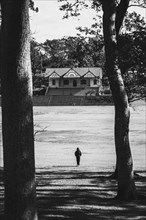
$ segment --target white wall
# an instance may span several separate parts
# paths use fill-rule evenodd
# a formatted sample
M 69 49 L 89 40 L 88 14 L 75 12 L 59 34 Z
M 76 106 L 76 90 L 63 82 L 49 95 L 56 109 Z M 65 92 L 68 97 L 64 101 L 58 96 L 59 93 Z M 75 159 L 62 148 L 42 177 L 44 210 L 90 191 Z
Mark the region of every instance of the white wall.
M 59 78 L 54 78 L 56 79 L 52 78 L 49 78 L 49 87 L 54 88 L 58 87 L 57 88 L 59 87 Z M 54 79 L 56 83 L 54 84 L 56 85 L 52 85 L 52 83 L 53 79 Z
M 94 84 L 94 78 L 91 78 L 90 81 L 90 87 L 99 87 L 100 85 L 99 79 L 98 81 L 97 79 L 97 84 Z
M 59 78 L 49 78 L 49 87 L 54 88 L 58 87 L 57 88 L 61 87 L 68 88 L 74 88 L 79 87 L 81 86 L 80 79 L 69 79 L 69 85 L 63 85 L 63 81 L 61 78 L 60 85 L 59 84 Z M 101 80 L 99 80 L 101 79 L 97 80 L 97 84 L 94 84 L 94 78 L 90 78 L 92 79 L 89 79 L 90 83 L 90 87 L 99 87 L 101 84 Z M 77 86 L 75 87 L 73 87 L 73 80 L 76 80 L 77 82 Z M 56 83 L 54 84 L 56 85 L 52 85 L 52 83 L 53 79 L 54 79 Z M 88 79 L 86 79 L 87 83 L 85 86 L 88 86 Z

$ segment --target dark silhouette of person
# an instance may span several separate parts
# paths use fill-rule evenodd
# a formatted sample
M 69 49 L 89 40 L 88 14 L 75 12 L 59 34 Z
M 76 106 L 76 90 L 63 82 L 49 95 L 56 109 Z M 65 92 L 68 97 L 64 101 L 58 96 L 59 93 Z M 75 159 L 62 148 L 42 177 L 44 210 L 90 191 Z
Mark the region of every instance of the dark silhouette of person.
M 80 164 L 80 158 L 82 154 L 79 148 L 77 148 L 75 152 L 76 159 L 78 167 Z

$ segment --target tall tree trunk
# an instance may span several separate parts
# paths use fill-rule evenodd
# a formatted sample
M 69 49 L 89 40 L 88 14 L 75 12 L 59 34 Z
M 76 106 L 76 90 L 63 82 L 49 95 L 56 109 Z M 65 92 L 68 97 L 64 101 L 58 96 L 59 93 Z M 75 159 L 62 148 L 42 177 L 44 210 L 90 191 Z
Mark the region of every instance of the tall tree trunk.
M 130 112 L 128 102 L 127 94 L 126 94 L 122 77 L 121 72 L 118 65 L 118 59 L 117 40 L 115 24 L 117 14 L 116 13 L 116 9 L 115 0 L 103 0 L 102 3 L 104 15 L 103 13 L 103 25 L 105 45 L 106 65 L 106 70 L 109 80 L 115 107 L 115 143 L 117 160 L 118 180 L 118 189 L 117 198 L 125 200 L 130 199 L 135 197 L 135 187 L 133 173 L 133 162 L 130 148 L 129 139 L 129 126 Z
M 1 44 L 1 56 L 2 100 L 2 129 L 3 139 L 4 161 L 4 175 L 5 197 L 4 218 L 7 220 L 36 220 L 37 218 L 36 206 L 35 177 L 34 152 L 33 120 L 32 101 L 32 81 L 30 55 L 30 43 L 29 45 L 30 38 L 29 19 L 28 6 L 29 0 L 1 0 L 2 12 Z

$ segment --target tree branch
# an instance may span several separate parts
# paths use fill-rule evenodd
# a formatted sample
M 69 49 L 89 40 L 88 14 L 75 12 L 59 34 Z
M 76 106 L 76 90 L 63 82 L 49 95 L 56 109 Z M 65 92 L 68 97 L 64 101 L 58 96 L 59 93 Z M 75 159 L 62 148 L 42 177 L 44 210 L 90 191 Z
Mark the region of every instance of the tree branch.
M 29 0 L 29 8 L 34 11 L 37 12 L 38 12 L 38 7 L 35 7 L 34 2 L 33 0 Z
M 47 126 L 41 129 L 42 130 L 37 130 L 34 132 L 34 136 L 36 136 L 37 133 L 45 132 L 47 127 L 49 126 Z
M 121 0 L 119 4 L 116 9 L 116 21 L 115 23 L 116 33 L 118 37 L 119 32 L 123 22 L 124 16 L 125 18 L 125 12 L 126 14 L 129 4 L 130 0 Z

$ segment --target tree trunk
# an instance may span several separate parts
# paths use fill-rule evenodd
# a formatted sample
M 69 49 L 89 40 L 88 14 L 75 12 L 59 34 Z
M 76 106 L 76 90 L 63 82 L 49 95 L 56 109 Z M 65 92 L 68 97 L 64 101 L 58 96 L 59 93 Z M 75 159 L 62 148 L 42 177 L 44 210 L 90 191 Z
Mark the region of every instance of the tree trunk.
M 2 128 L 3 140 L 4 162 L 4 175 L 5 197 L 4 218 L 7 220 L 37 220 L 36 203 L 36 194 L 35 190 L 36 186 L 35 177 L 34 152 L 33 120 L 32 101 L 32 81 L 30 55 L 30 43 L 29 45 L 30 38 L 29 19 L 28 6 L 29 0 L 15 0 L 11 1 L 1 0 L 2 12 L 1 46 L 1 57 L 2 101 Z
M 115 143 L 117 160 L 118 178 L 118 190 L 117 197 L 124 200 L 131 199 L 135 197 L 135 188 L 133 172 L 133 162 L 130 148 L 129 139 L 129 128 L 130 112 L 128 102 L 127 94 L 126 94 L 122 77 L 121 72 L 118 65 L 118 59 L 117 40 L 115 24 L 116 18 L 116 9 L 115 0 L 103 0 L 102 5 L 104 14 L 103 15 L 103 25 L 105 45 L 106 65 L 106 70 L 109 80 L 115 107 Z

